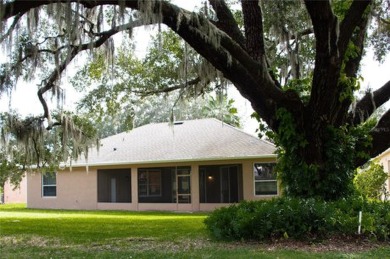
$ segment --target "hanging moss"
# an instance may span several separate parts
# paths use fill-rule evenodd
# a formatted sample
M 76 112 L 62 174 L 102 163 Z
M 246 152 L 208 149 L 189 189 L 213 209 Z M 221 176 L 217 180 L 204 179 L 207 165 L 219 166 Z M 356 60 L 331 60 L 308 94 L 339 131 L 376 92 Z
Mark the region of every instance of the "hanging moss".
M 57 126 L 51 131 L 46 130 L 43 119 L 35 117 L 29 117 L 24 120 L 17 116 L 9 114 L 7 117 L 3 116 L 1 121 L 2 129 L 1 146 L 10 147 L 14 144 L 21 153 L 17 155 L 23 155 L 24 158 L 22 162 L 24 167 L 30 167 L 34 166 L 39 169 L 45 170 L 48 168 L 52 169 L 59 166 L 60 163 L 65 163 L 71 160 L 75 160 L 82 155 L 87 156 L 89 147 L 96 144 L 96 130 L 86 121 L 78 117 L 72 116 L 68 114 L 58 114 L 55 119 L 62 124 Z M 13 156 L 13 150 L 8 148 L 4 150 L 6 155 Z

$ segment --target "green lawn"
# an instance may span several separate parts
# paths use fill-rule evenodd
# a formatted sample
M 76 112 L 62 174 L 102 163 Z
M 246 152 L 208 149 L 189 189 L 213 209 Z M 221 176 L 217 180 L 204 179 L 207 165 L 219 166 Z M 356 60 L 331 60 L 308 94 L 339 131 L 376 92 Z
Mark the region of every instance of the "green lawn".
M 315 258 L 390 258 L 390 247 L 384 244 L 379 247 L 363 252 L 350 252 L 346 251 L 332 252 L 306 252 L 301 250 L 274 248 L 274 246 L 254 243 L 248 244 L 242 243 L 220 242 L 210 240 L 203 224 L 206 214 L 190 213 L 134 212 L 102 211 L 75 211 L 26 209 L 24 205 L 0 205 L 0 258 Z

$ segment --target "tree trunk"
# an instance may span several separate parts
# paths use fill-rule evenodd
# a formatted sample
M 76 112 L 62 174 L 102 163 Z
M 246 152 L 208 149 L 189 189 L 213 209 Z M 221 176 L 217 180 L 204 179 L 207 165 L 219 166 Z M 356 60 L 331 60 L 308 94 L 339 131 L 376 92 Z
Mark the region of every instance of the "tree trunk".
M 326 120 L 313 121 L 310 110 L 306 110 L 304 116 L 298 117 L 286 110 L 281 109 L 282 113 L 278 113 L 279 127 L 276 137 L 276 143 L 278 147 L 278 163 L 277 167 L 286 195 L 297 197 L 319 197 L 328 200 L 332 200 L 344 197 L 352 192 L 352 183 L 357 155 L 364 150 L 359 145 L 365 140 L 367 144 L 371 142 L 366 129 L 352 126 L 348 128 L 335 127 Z

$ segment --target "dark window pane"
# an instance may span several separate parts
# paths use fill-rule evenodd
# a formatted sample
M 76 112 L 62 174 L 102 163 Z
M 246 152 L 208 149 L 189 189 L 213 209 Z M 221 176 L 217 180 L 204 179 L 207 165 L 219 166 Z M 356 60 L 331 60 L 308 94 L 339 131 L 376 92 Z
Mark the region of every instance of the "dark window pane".
M 178 194 L 190 194 L 191 191 L 190 186 L 190 176 L 179 176 L 178 179 Z
M 43 175 L 43 185 L 56 185 L 56 174 L 54 173 L 48 173 Z
M 44 186 L 43 189 L 43 196 L 48 197 L 55 197 L 56 195 L 56 186 Z
M 42 174 L 42 196 L 47 197 L 55 197 L 56 195 L 56 175 L 57 174 L 53 173 Z
M 270 181 L 266 182 L 256 182 L 255 185 L 255 194 L 258 195 L 277 195 L 277 182 L 275 181 Z
M 274 168 L 275 164 L 273 163 L 255 163 L 254 166 L 254 172 L 255 180 L 276 180 L 276 175 L 274 172 Z

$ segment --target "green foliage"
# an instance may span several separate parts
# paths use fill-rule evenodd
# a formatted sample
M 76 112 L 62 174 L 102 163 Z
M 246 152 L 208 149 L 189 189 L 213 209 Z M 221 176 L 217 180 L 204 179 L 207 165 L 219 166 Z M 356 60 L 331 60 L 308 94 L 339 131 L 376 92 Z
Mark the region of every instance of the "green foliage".
M 358 217 L 359 211 L 363 211 L 362 228 L 362 235 L 367 237 L 374 238 L 381 240 L 388 240 L 390 237 L 390 202 L 377 203 L 354 197 L 333 202 L 327 202 L 320 200 L 313 199 L 277 198 L 271 200 L 253 201 L 246 201 L 239 204 L 226 207 L 215 210 L 205 221 L 207 228 L 212 236 L 218 239 L 227 240 L 255 240 L 264 241 L 278 239 L 289 239 L 308 240 L 321 239 L 333 236 L 355 236 L 358 229 Z
M 2 189 L 6 181 L 9 180 L 12 185 L 16 187 L 19 186 L 20 182 L 21 181 L 24 174 L 24 170 L 18 166 L 18 162 L 21 157 L 13 157 L 13 159 L 9 159 L 11 158 L 3 151 L 5 150 L 0 150 L 0 188 Z M 2 190 L 0 190 L 0 193 L 2 193 Z
M 353 182 L 356 189 L 363 197 L 375 199 L 381 199 L 381 195 L 386 195 L 385 181 L 389 179 L 389 175 L 383 170 L 383 166 L 374 162 L 370 162 L 369 167 L 365 169 L 358 171 L 355 177 Z
M 235 101 L 232 99 L 228 99 L 228 95 L 221 93 L 214 98 L 213 96 L 209 96 L 207 101 L 206 99 L 206 104 L 202 107 L 201 116 L 207 118 L 215 118 L 220 120 L 228 124 L 236 127 L 240 127 L 240 119 L 238 115 L 238 111 L 236 107 L 233 106 Z
M 52 172 L 57 170 L 61 163 L 68 162 L 69 159 L 77 159 L 81 154 L 86 155 L 89 147 L 97 143 L 96 130 L 87 118 L 75 115 L 69 112 L 63 112 L 61 113 L 54 113 L 53 118 L 62 124 L 53 126 L 53 130 L 46 130 L 43 124 L 43 120 L 38 117 L 28 117 L 23 120 L 17 115 L 10 113 L 4 113 L 0 114 L 1 135 L 0 148 L 0 185 L 2 186 L 8 179 L 14 186 L 18 186 L 23 176 L 26 171 L 33 171 Z
M 373 48 L 375 56 L 378 62 L 384 62 L 386 58 L 390 52 L 390 43 L 389 45 L 390 37 L 390 11 L 389 13 L 390 6 L 390 2 L 385 0 L 379 0 L 373 2 L 373 8 L 371 13 L 373 22 L 370 28 L 369 42 Z
M 307 11 L 299 1 L 260 1 L 263 12 L 264 18 L 263 24 L 264 28 L 268 57 L 270 59 L 271 69 L 277 77 L 281 84 L 288 84 L 290 80 L 310 77 L 313 67 L 313 62 L 315 55 L 315 48 L 314 37 L 309 33 L 304 33 L 308 28 L 308 24 L 311 22 Z M 294 37 L 293 41 L 290 37 Z
M 309 164 L 304 161 L 303 156 L 308 143 L 302 131 L 299 131 L 295 123 L 292 115 L 285 109 L 278 109 L 277 114 L 280 124 L 278 132 L 271 134 L 277 146 L 278 162 L 276 169 L 285 195 L 295 197 L 321 197 L 327 200 L 335 200 L 353 193 L 353 187 L 352 182 L 354 174 L 354 162 L 357 157 L 362 157 L 367 158 L 367 154 L 362 150 L 366 150 L 371 144 L 371 139 L 369 132 L 373 125 L 373 121 L 354 127 L 343 127 L 337 128 L 329 126 L 325 129 L 323 138 L 324 164 Z
M 312 80 L 312 76 L 307 76 L 307 77 L 299 79 L 295 79 L 289 80 L 287 84 L 284 86 L 284 90 L 294 90 L 299 96 L 305 105 L 306 104 L 308 103 L 310 99 L 311 85 Z
M 214 258 L 218 259 L 237 258 L 310 258 L 317 257 L 329 259 L 349 257 L 358 258 L 386 258 L 390 252 L 387 243 L 382 244 L 374 243 L 379 246 L 364 252 L 351 252 L 343 250 L 338 252 L 332 251 L 316 252 L 317 247 L 322 251 L 327 247 L 327 243 L 309 243 L 298 250 L 294 243 L 288 242 L 294 246 L 289 249 L 284 247 L 280 248 L 275 244 L 261 244 L 250 242 L 216 242 L 208 238 L 205 226 L 201 223 L 207 218 L 205 214 L 157 212 L 101 211 L 42 210 L 28 209 L 24 206 L 7 204 L 0 206 L 0 232 L 1 254 L 2 258 L 98 258 L 194 258 Z M 311 249 L 306 251 L 306 247 Z
M 338 84 L 339 88 L 342 89 L 342 90 L 339 96 L 339 102 L 344 102 L 342 101 L 349 100 L 351 103 L 354 99 L 354 93 L 359 90 L 361 86 L 360 83 L 363 78 L 360 76 L 352 77 L 348 77 L 344 71 L 345 71 L 345 67 L 346 63 L 347 62 L 351 59 L 355 59 L 355 58 L 359 57 L 361 50 L 355 45 L 350 41 L 346 50 L 346 51 L 342 65 L 342 68 Z
M 277 115 L 280 122 L 279 131 L 272 134 L 272 138 L 273 138 L 277 147 L 278 161 L 276 168 L 276 172 L 278 172 L 278 176 L 281 181 L 281 186 L 283 189 L 285 194 L 289 196 L 313 197 L 318 190 L 318 181 L 316 173 L 317 169 L 314 165 L 307 165 L 300 156 L 300 150 L 306 146 L 307 142 L 302 133 L 298 131 L 293 118 L 291 114 L 284 109 L 279 109 Z
M 210 87 L 211 82 L 215 82 L 215 68 L 208 69 L 203 59 L 185 44 L 183 40 L 171 31 L 163 31 L 152 39 L 152 44 L 149 48 L 144 58 L 140 59 L 134 55 L 133 50 L 127 47 L 120 48 L 116 55 L 114 62 L 111 66 L 104 61 L 104 54 L 100 53 L 93 58 L 92 62 L 83 67 L 76 75 L 72 82 L 79 91 L 91 90 L 78 104 L 79 113 L 85 114 L 92 120 L 99 132 L 99 137 L 105 137 L 111 135 L 150 123 L 166 122 L 172 120 L 184 120 L 214 117 L 234 126 L 240 126 L 237 109 L 234 105 L 234 100 L 228 98 L 221 88 L 222 81 L 218 80 L 219 86 Z M 203 74 L 198 83 L 194 85 L 186 85 L 190 81 L 198 77 L 203 73 L 211 74 L 209 79 Z M 216 88 L 216 94 L 207 94 Z M 107 72 L 111 76 L 106 76 Z
M 331 3 L 334 14 L 337 15 L 337 16 L 340 20 L 343 19 L 350 6 L 352 2 L 351 0 L 335 0 L 337 1 L 332 1 Z

